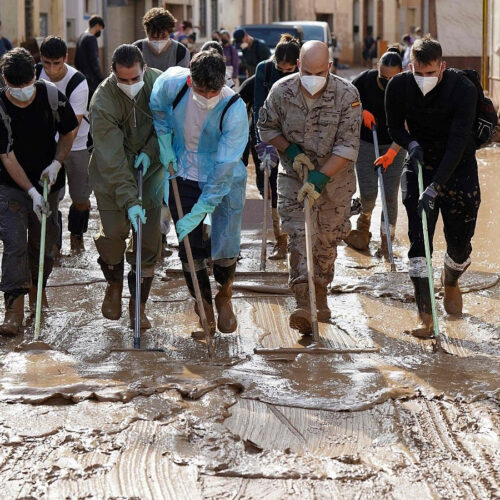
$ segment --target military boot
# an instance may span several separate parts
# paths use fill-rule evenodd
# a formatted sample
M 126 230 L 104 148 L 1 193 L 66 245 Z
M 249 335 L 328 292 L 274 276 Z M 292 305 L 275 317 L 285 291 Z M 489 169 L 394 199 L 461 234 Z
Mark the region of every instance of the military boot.
M 409 331 L 410 334 L 419 338 L 432 338 L 434 334 L 431 300 L 428 279 L 427 277 L 423 278 L 411 277 L 414 288 L 416 301 L 420 322 L 417 327 Z
M 152 285 L 153 277 L 143 277 L 141 280 L 140 294 L 141 292 L 140 302 L 140 330 L 146 330 L 151 328 L 151 324 L 145 312 L 145 309 Z M 129 302 L 129 312 L 130 326 L 133 330 L 135 327 L 135 316 L 136 296 L 136 292 L 135 288 L 136 284 L 136 274 L 135 270 L 130 270 L 127 276 L 128 280 L 129 291 L 131 296 Z
M 371 219 L 371 213 L 361 212 L 357 220 L 356 229 L 352 230 L 349 234 L 344 240 L 347 245 L 358 250 L 367 250 L 371 239 L 372 233 L 369 231 Z
M 105 294 L 101 308 L 103 316 L 108 319 L 117 320 L 121 317 L 123 281 L 124 265 L 123 261 L 116 265 L 107 265 L 99 256 L 98 261 L 100 265 L 107 283 Z
M 196 271 L 197 277 L 203 301 L 204 309 L 211 335 L 214 335 L 216 331 L 216 325 L 213 305 L 212 294 L 208 272 L 206 268 Z M 184 276 L 191 296 L 196 299 L 190 271 L 184 270 Z M 199 312 L 198 305 L 195 301 L 195 311 L 200 319 L 200 326 L 202 326 Z M 198 338 L 202 339 L 203 335 Z
M 309 288 L 307 283 L 300 283 L 294 285 L 292 289 L 295 296 L 296 304 L 296 309 L 291 314 L 289 320 L 289 326 L 294 329 L 298 330 L 303 335 L 308 335 L 312 334 L 312 326 L 310 309 Z
M 234 314 L 231 301 L 232 295 L 232 288 L 236 266 L 236 262 L 230 266 L 224 267 L 219 265 L 214 262 L 213 268 L 214 276 L 218 284 L 218 292 L 215 297 L 215 303 L 218 315 L 217 322 L 218 330 L 223 333 L 233 333 L 237 327 L 237 320 Z
M 280 221 L 279 213 L 277 208 L 272 208 L 272 212 L 273 230 L 276 242 L 271 255 L 269 257 L 270 260 L 282 260 L 286 259 L 287 255 L 287 234 L 281 232 Z
M 326 285 L 320 285 L 316 283 L 315 285 L 316 299 L 317 313 L 317 317 L 318 321 L 324 322 L 328 322 L 331 317 L 331 311 L 328 306 L 327 298 L 328 294 Z
M 0 334 L 5 336 L 12 337 L 18 335 L 22 326 L 24 315 L 24 294 L 19 294 L 21 295 L 5 293 L 4 295 L 5 305 L 5 313 L 3 325 L 0 325 Z
M 447 313 L 451 315 L 461 315 L 463 306 L 462 294 L 458 284 L 458 280 L 470 264 L 466 265 L 463 270 L 456 270 L 449 266 L 445 260 L 444 268 L 441 277 L 442 284 L 444 285 L 444 295 L 443 304 Z

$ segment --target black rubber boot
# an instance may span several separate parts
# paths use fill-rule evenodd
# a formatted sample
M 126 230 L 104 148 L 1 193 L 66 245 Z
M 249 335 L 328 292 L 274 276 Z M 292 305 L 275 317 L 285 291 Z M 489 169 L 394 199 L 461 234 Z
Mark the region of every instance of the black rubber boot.
M 152 325 L 146 315 L 145 310 L 146 303 L 149 297 L 153 279 L 153 277 L 143 277 L 141 280 L 141 293 L 140 316 L 140 329 L 143 330 L 150 329 Z M 136 275 L 135 270 L 130 270 L 127 277 L 128 284 L 131 297 L 129 303 L 129 307 L 130 327 L 134 329 L 135 323 L 135 295 Z
M 101 310 L 104 317 L 113 320 L 117 320 L 121 317 L 122 297 L 123 283 L 124 263 L 123 261 L 116 265 L 107 265 L 99 256 L 98 260 L 105 278 L 108 283 L 103 301 Z
M 202 297 L 205 313 L 210 329 L 211 335 L 215 334 L 216 329 L 214 311 L 213 307 L 212 294 L 208 272 L 206 268 L 203 269 L 196 272 L 196 273 Z M 184 271 L 184 277 L 190 293 L 193 298 L 195 298 L 195 293 L 190 271 Z M 199 316 L 198 305 L 195 302 L 195 313 Z M 201 317 L 200 319 L 200 325 L 201 323 Z
M 433 324 L 432 309 L 428 278 L 427 277 L 423 278 L 411 277 L 414 288 L 416 301 L 420 323 L 415 329 L 410 330 L 410 333 L 414 336 L 420 338 L 430 338 L 434 336 Z
M 236 267 L 236 263 L 226 267 L 220 266 L 214 263 L 213 270 L 214 276 L 218 284 L 218 292 L 215 297 L 215 303 L 218 314 L 217 326 L 220 332 L 227 333 L 233 333 L 237 327 L 237 320 L 234 314 L 231 302 L 232 294 L 232 288 Z

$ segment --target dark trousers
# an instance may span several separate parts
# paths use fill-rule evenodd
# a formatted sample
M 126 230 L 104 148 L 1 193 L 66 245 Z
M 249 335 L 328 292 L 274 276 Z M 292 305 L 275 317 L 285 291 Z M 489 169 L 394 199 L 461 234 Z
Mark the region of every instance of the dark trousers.
M 41 224 L 32 208 L 32 198 L 21 189 L 0 185 L 0 238 L 3 242 L 4 248 L 2 259 L 2 276 L 0 286 L 0 291 L 12 293 L 27 293 L 31 284 L 36 285 L 38 278 L 40 244 L 41 232 Z M 49 194 L 48 198 L 51 214 L 47 219 L 43 283 L 44 287 L 53 268 L 54 258 L 54 247 L 59 233 L 58 214 L 59 190 Z
M 179 191 L 183 213 L 185 215 L 189 213 L 199 198 L 202 192 L 197 181 L 187 180 L 177 177 L 177 183 Z M 210 240 L 204 236 L 203 225 L 203 221 L 188 235 L 194 261 L 202 260 L 210 257 Z M 169 200 L 169 207 L 175 225 L 179 219 L 171 182 L 170 181 Z M 179 242 L 179 257 L 182 263 L 187 263 L 187 257 L 185 247 L 183 242 Z
M 476 158 L 468 160 L 468 165 L 461 164 L 459 172 L 455 173 L 445 185 L 437 198 L 437 209 L 432 217 L 428 217 L 428 230 L 432 253 L 432 242 L 437 219 L 440 211 L 443 221 L 448 256 L 457 264 L 465 263 L 472 251 L 471 240 L 475 230 L 478 210 L 480 205 L 480 191 L 477 168 Z M 406 209 L 408 218 L 410 247 L 408 254 L 409 258 L 425 257 L 422 222 L 417 210 L 419 195 L 417 174 L 410 170 L 405 163 L 401 181 L 403 203 Z M 424 190 L 431 182 L 436 170 L 430 168 L 423 169 Z

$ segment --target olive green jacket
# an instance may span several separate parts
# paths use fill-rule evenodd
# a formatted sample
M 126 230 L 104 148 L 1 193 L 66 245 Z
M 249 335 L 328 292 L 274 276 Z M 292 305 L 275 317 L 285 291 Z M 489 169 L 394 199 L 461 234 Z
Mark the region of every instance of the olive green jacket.
M 116 78 L 113 73 L 103 81 L 94 94 L 90 104 L 90 127 L 94 145 L 89 167 L 90 181 L 96 197 L 99 210 L 125 210 L 138 203 L 137 171 L 134 167 L 135 158 L 140 152 L 145 152 L 152 162 L 144 177 L 142 206 L 149 209 L 161 206 L 163 197 L 163 185 L 164 173 L 159 158 L 159 147 L 153 123 L 153 118 L 149 105 L 150 97 L 154 82 L 161 72 L 147 67 L 144 74 L 144 86 L 134 100 L 129 99 L 116 85 Z

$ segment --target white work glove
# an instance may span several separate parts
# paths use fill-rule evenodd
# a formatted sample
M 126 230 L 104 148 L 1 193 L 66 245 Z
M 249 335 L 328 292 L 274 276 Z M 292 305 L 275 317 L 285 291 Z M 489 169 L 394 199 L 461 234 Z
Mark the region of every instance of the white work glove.
M 43 178 L 46 177 L 48 181 L 48 186 L 51 187 L 55 183 L 60 169 L 62 165 L 58 160 L 53 160 L 51 164 L 42 171 L 40 178 L 40 184 L 43 185 Z
M 42 195 L 37 191 L 35 187 L 32 186 L 28 191 L 28 195 L 29 194 L 33 201 L 33 210 L 37 216 L 38 220 L 41 222 L 42 217 L 42 213 L 44 213 L 48 216 L 50 215 L 50 211 L 48 203 L 44 200 Z

